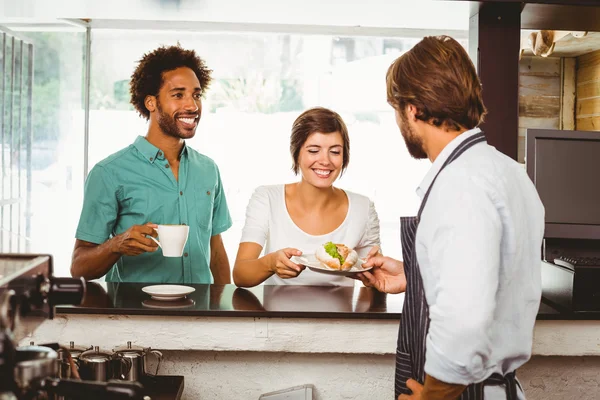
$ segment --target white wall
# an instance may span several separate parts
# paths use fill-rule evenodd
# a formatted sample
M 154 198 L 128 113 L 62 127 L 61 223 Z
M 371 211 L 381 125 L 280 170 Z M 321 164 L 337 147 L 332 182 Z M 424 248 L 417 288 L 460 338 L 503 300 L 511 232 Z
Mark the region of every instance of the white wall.
M 293 353 L 201 352 L 166 351 L 160 374 L 185 375 L 183 399 L 219 400 L 224 399 L 257 400 L 260 394 L 304 384 L 313 384 L 315 388 L 315 400 L 343 399 L 347 400 L 382 399 L 392 399 L 394 384 L 394 355 L 297 354 Z M 553 357 L 535 356 L 516 373 L 525 392 L 527 400 L 597 400 L 600 396 L 600 357 Z M 151 370 L 156 367 L 153 361 Z
M 392 399 L 394 392 L 394 355 L 360 355 L 279 353 L 217 352 L 201 352 L 169 351 L 163 353 L 165 359 L 158 373 L 166 375 L 184 375 L 184 385 L 183 400 L 221 400 L 226 399 L 257 400 L 261 394 L 305 384 L 315 385 L 314 400 L 337 400 Z M 155 369 L 155 362 L 150 363 Z

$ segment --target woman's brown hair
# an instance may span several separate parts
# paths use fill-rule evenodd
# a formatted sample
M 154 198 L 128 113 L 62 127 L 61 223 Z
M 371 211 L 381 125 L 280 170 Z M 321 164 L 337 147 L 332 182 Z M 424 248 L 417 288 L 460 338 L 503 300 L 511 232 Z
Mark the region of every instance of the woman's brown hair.
M 298 175 L 299 167 L 298 161 L 301 148 L 312 133 L 318 132 L 324 134 L 338 132 L 341 134 L 343 143 L 343 150 L 342 173 L 349 164 L 350 148 L 349 137 L 347 127 L 339 114 L 326 108 L 320 107 L 315 107 L 305 111 L 297 117 L 293 124 L 291 134 L 290 147 L 290 151 L 293 161 L 292 170 Z
M 388 103 L 402 114 L 408 104 L 413 105 L 417 110 L 418 119 L 446 129 L 457 130 L 462 128 L 473 129 L 482 122 L 486 111 L 482 97 L 482 87 L 474 66 L 462 45 L 449 36 L 440 36 L 436 37 L 426 37 L 411 49 L 400 57 L 389 67 L 386 77 Z

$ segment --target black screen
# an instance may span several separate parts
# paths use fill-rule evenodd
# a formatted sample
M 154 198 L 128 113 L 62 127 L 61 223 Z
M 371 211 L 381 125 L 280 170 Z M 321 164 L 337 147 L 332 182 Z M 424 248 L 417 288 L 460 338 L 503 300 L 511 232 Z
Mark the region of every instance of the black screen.
M 546 223 L 596 225 L 600 225 L 600 140 L 535 138 L 535 184 L 546 211 Z

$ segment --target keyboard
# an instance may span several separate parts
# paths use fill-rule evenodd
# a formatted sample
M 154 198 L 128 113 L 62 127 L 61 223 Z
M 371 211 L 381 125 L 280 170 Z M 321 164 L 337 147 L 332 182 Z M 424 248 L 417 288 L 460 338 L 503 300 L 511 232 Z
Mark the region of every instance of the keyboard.
M 600 257 L 588 257 L 566 256 L 561 256 L 554 259 L 554 263 L 558 265 L 564 265 L 565 263 L 569 264 L 573 266 L 600 266 Z

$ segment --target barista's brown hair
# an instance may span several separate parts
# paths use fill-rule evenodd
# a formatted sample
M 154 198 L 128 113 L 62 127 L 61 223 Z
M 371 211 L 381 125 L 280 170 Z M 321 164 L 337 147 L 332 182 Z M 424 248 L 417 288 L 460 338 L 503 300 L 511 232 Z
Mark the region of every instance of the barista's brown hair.
M 401 56 L 389 67 L 386 77 L 388 103 L 402 114 L 410 103 L 416 108 L 418 119 L 449 130 L 471 129 L 482 123 L 486 110 L 482 98 L 482 88 L 474 66 L 464 48 L 455 40 L 448 36 L 426 37 L 410 50 Z
M 301 148 L 311 134 L 317 132 L 324 134 L 338 132 L 342 135 L 343 147 L 342 172 L 345 170 L 349 162 L 350 148 L 349 137 L 347 127 L 339 114 L 326 108 L 320 107 L 316 107 L 307 110 L 300 114 L 294 122 L 292 128 L 290 142 L 290 151 L 293 161 L 292 169 L 296 175 L 299 171 L 299 166 L 298 161 Z

